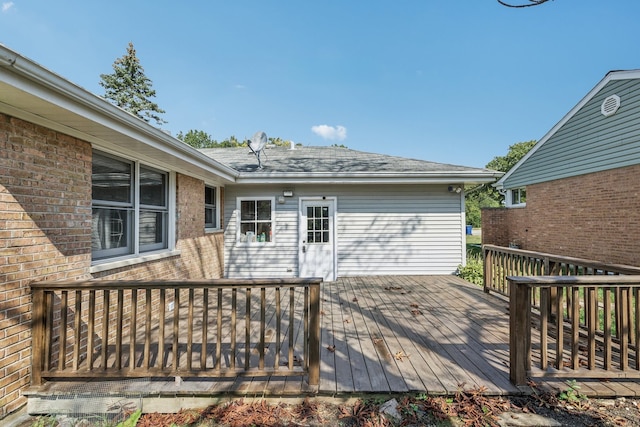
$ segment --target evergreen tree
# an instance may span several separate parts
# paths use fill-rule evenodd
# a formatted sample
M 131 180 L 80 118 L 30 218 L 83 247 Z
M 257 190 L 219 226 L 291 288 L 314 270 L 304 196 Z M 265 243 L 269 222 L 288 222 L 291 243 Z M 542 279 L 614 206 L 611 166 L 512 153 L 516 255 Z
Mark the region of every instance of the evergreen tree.
M 101 79 L 100 84 L 105 90 L 104 97 L 116 105 L 144 120 L 148 122 L 153 119 L 159 125 L 167 122 L 158 115 L 166 112 L 150 99 L 156 96 L 156 92 L 152 88 L 152 81 L 146 76 L 134 49 L 133 43 L 130 42 L 125 55 L 115 60 L 113 67 L 114 72 L 111 74 L 100 74 Z

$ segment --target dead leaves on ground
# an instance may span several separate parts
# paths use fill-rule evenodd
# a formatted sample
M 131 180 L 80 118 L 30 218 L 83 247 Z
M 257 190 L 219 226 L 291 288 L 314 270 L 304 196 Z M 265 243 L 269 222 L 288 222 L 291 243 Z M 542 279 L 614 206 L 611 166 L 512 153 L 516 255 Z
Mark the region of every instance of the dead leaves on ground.
M 403 360 L 404 362 L 404 358 L 408 358 L 411 356 L 406 354 L 405 355 L 404 351 L 397 351 L 394 355 L 394 359 L 402 362 Z
M 204 409 L 197 410 L 193 409 L 185 410 L 172 414 L 149 413 L 142 416 L 137 425 L 143 427 L 197 426 L 222 425 L 233 427 L 238 427 L 251 425 L 276 427 L 306 425 L 321 425 L 326 423 L 325 416 L 328 410 L 325 406 L 306 397 L 303 402 L 294 405 L 278 404 L 271 404 L 264 400 L 259 401 L 247 402 L 241 399 L 224 404 L 210 406 Z

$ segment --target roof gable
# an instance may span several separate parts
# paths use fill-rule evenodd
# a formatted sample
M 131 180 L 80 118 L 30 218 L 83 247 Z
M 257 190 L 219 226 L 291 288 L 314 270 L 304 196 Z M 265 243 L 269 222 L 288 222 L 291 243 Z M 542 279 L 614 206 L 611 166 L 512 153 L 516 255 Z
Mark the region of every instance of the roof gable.
M 509 171 L 494 185 L 499 188 L 517 188 L 536 183 L 543 182 L 636 164 L 640 163 L 640 70 L 610 72 L 566 115 Z M 612 95 L 620 96 L 620 107 L 615 114 L 606 117 L 601 111 L 602 102 Z

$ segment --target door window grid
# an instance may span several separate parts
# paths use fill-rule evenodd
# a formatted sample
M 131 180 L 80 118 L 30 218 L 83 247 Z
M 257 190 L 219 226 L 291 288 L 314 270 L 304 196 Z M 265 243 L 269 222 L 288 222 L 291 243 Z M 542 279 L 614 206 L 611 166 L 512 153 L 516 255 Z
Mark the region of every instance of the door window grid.
M 329 211 L 329 207 L 323 206 L 307 206 L 307 243 L 311 244 L 330 243 L 330 238 Z

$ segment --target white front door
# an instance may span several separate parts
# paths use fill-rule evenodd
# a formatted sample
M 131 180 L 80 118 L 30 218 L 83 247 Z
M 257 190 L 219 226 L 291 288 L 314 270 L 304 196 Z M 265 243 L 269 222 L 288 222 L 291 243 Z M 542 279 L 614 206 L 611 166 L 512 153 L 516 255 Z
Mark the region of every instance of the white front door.
M 299 259 L 299 277 L 321 277 L 326 281 L 332 281 L 336 279 L 335 242 L 335 199 L 302 199 L 300 205 Z

